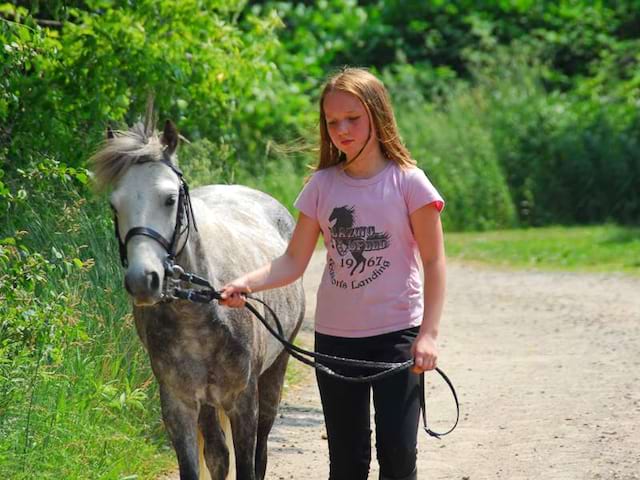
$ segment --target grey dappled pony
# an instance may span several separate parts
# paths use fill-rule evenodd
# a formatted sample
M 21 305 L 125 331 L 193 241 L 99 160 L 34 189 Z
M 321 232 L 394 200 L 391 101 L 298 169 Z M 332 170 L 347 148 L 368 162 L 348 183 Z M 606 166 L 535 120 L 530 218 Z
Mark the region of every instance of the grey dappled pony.
M 267 459 L 267 437 L 277 413 L 288 356 L 281 346 L 246 309 L 230 309 L 214 303 L 200 304 L 183 300 L 163 301 L 167 250 L 160 241 L 139 233 L 126 241 L 124 254 L 128 261 L 125 276 L 126 288 L 132 298 L 136 329 L 148 352 L 152 369 L 159 385 L 163 419 L 177 455 L 181 480 L 235 478 L 243 480 L 264 479 Z M 216 185 L 193 189 L 191 201 L 197 231 L 192 227 L 179 229 L 176 264 L 207 279 L 217 289 L 228 281 L 283 254 L 295 224 L 287 210 L 273 198 L 261 192 L 240 186 Z M 91 159 L 98 185 L 113 187 L 110 199 L 116 216 L 119 238 L 124 240 L 130 230 L 138 226 L 152 229 L 170 241 L 177 221 L 180 177 L 174 170 L 178 133 L 172 123 L 168 121 L 161 136 L 153 130 L 148 112 L 145 124 L 139 123 L 126 132 L 110 132 L 104 145 Z M 291 285 L 259 294 L 280 316 L 286 337 L 293 339 L 304 316 L 304 293 L 299 281 Z M 189 214 L 183 213 L 183 227 Z

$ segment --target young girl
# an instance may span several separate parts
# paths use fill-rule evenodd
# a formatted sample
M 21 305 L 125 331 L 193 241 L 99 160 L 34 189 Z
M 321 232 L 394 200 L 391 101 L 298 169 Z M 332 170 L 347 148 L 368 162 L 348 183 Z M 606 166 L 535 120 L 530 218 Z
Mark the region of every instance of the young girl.
M 326 265 L 317 295 L 315 347 L 318 352 L 343 357 L 386 362 L 401 362 L 414 358 L 414 368 L 368 384 L 348 383 L 318 372 L 317 379 L 326 425 L 330 457 L 330 480 L 367 480 L 371 458 L 370 393 L 372 388 L 375 412 L 376 444 L 381 479 L 417 479 L 416 444 L 420 409 L 419 374 L 435 368 L 438 354 L 437 338 L 445 287 L 445 260 L 440 213 L 444 205 L 442 198 L 413 160 L 400 139 L 387 91 L 381 82 L 366 70 L 348 67 L 329 79 L 320 96 L 320 158 L 315 172 L 294 203 L 300 213 L 295 230 L 285 253 L 265 266 L 232 281 L 223 288 L 223 305 L 240 308 L 245 302 L 240 294 L 283 286 L 299 278 L 307 266 L 321 232 L 326 250 Z M 342 374 L 361 375 L 362 371 L 342 367 Z M 419 270 L 418 252 L 424 271 L 425 281 L 423 290 Z

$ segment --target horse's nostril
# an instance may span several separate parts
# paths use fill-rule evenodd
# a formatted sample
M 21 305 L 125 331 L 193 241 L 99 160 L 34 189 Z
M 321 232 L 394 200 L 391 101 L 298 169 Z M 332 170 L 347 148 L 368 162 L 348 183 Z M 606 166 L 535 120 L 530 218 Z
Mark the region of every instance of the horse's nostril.
M 151 272 L 146 275 L 148 275 L 150 290 L 152 291 L 156 291 L 159 289 L 160 285 L 159 275 L 155 272 Z

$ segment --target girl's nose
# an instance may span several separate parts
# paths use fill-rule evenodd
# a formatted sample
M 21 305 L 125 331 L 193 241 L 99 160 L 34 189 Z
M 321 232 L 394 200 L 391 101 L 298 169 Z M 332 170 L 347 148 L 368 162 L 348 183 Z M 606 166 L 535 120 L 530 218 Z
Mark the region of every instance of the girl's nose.
M 348 126 L 347 122 L 343 120 L 343 121 L 338 122 L 337 130 L 339 134 L 347 133 L 348 131 Z

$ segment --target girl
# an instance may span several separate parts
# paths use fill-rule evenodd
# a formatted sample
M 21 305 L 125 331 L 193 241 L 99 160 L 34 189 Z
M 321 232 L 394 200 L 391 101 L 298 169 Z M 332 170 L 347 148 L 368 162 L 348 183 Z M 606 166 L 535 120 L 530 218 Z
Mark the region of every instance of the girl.
M 367 480 L 371 456 L 370 393 L 372 388 L 375 413 L 376 447 L 381 479 L 417 479 L 416 446 L 419 412 L 419 374 L 435 368 L 438 354 L 436 341 L 445 290 L 445 260 L 440 213 L 444 205 L 442 198 L 413 160 L 400 139 L 387 91 L 381 82 L 366 70 L 348 67 L 330 78 L 324 87 L 320 99 L 320 158 L 314 173 L 295 202 L 299 218 L 286 252 L 270 263 L 227 284 L 222 290 L 223 304 L 233 307 L 244 306 L 241 294 L 283 286 L 299 278 L 306 268 L 321 232 L 327 252 L 325 270 L 317 295 L 315 322 L 315 347 L 318 352 L 338 356 L 386 362 L 400 362 L 414 358 L 414 368 L 369 384 L 349 383 L 316 373 L 326 425 L 330 459 L 330 480 Z M 425 279 L 423 290 L 417 254 L 421 257 Z M 341 373 L 355 375 L 371 373 L 342 368 Z

